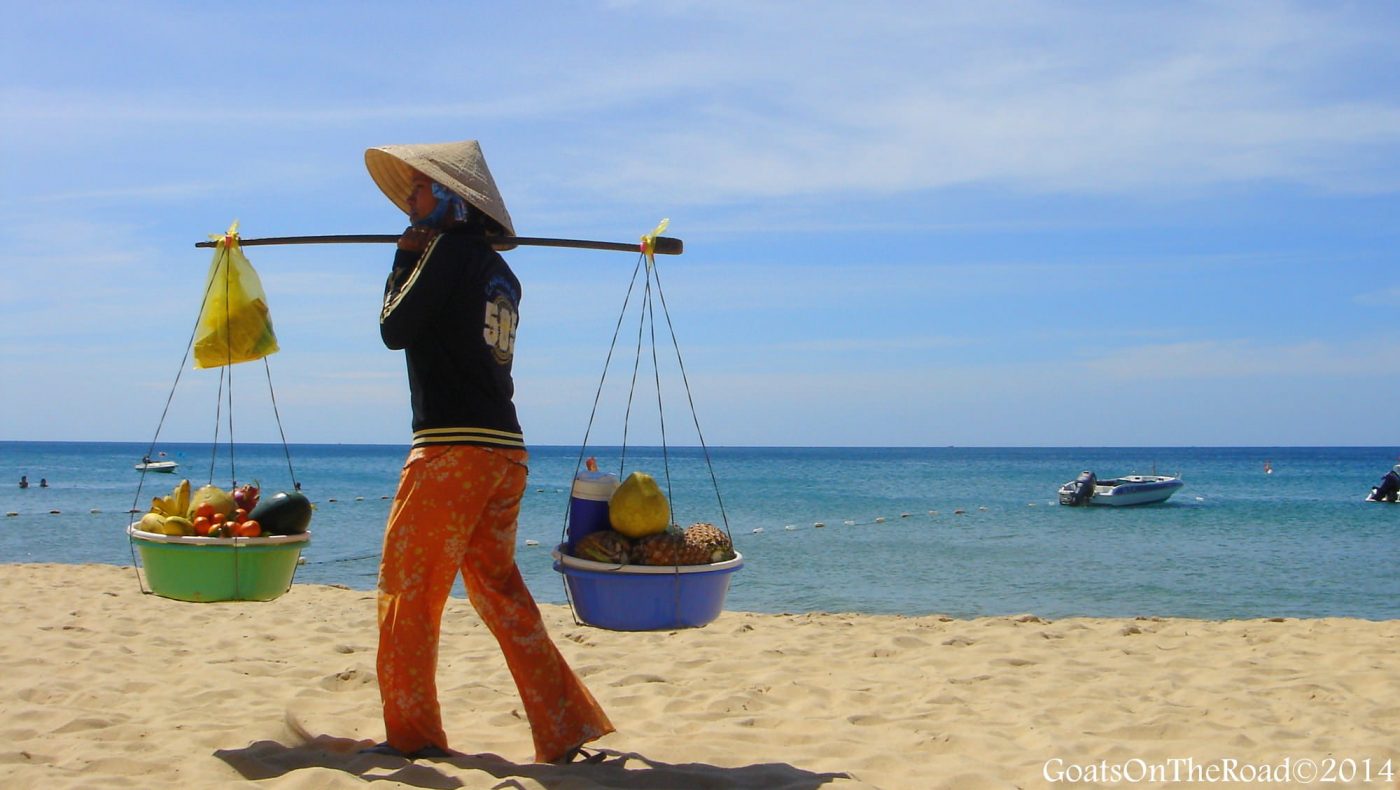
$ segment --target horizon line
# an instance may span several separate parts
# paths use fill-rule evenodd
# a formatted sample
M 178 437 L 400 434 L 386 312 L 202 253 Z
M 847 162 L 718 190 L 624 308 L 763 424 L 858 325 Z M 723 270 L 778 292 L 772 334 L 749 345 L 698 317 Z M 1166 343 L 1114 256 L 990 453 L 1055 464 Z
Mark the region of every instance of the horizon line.
M 1000 449 L 1319 449 L 1371 449 L 1390 448 L 1400 454 L 1400 446 L 1387 444 L 1372 445 L 1354 444 L 1320 445 L 1150 444 L 1058 445 L 989 444 L 985 445 L 961 444 L 933 445 L 804 445 L 638 444 L 633 445 L 598 444 L 587 447 L 601 449 L 615 449 L 625 447 L 640 449 L 725 449 L 826 450 L 834 449 L 863 450 Z M 286 442 L 287 447 L 355 447 L 410 448 L 411 440 L 400 443 L 368 442 L 307 442 Z M 79 444 L 142 445 L 147 442 L 128 440 L 72 440 L 0 439 L 0 444 Z M 584 445 L 570 444 L 539 443 L 527 444 L 526 448 L 581 449 Z M 172 441 L 159 446 L 179 446 L 208 448 L 216 443 L 206 441 Z M 237 442 L 234 447 L 281 447 L 281 442 Z

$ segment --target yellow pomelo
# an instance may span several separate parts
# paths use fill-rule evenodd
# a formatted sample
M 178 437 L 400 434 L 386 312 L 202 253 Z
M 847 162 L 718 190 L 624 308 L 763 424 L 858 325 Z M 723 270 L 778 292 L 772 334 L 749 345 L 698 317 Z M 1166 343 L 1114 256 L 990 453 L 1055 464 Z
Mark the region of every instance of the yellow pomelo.
M 616 489 L 609 500 L 609 519 L 615 530 L 630 538 L 636 539 L 665 531 L 669 523 L 669 508 L 666 498 L 654 478 L 648 474 L 638 471 L 630 474 Z

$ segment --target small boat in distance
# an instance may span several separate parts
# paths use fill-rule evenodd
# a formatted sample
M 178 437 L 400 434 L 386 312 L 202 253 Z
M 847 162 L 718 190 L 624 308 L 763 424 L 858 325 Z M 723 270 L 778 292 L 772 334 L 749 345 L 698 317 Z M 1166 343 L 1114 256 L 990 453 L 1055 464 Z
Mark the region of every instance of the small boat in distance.
M 164 473 L 173 473 L 178 467 L 178 462 L 167 460 L 154 461 L 147 457 L 133 467 L 138 471 L 142 471 Z
M 1179 477 L 1164 475 L 1129 475 L 1117 478 L 1100 480 L 1090 471 L 1084 471 L 1075 480 L 1065 483 L 1059 490 L 1060 505 L 1075 506 L 1091 505 L 1110 506 L 1122 506 L 1156 504 L 1167 500 L 1184 485 Z
M 1372 487 L 1371 491 L 1365 499 L 1369 502 L 1379 502 L 1396 503 L 1400 498 L 1400 464 L 1397 464 L 1383 476 L 1379 484 Z

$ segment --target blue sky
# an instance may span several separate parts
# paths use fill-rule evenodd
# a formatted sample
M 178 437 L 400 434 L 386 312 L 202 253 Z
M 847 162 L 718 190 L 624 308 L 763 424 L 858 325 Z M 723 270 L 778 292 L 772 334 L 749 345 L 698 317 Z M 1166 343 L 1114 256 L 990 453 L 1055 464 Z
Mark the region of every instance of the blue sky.
M 521 234 L 631 241 L 668 216 L 687 253 L 661 260 L 661 277 L 706 442 L 725 445 L 1397 445 L 1400 233 L 1400 7 L 1390 3 L 844 2 L 430 3 L 12 3 L 0 39 L 0 440 L 151 440 L 195 321 L 210 254 L 191 245 L 239 219 L 244 236 L 398 232 L 406 223 L 364 171 L 365 147 L 478 138 Z M 268 360 L 287 437 L 291 442 L 406 443 L 410 427 L 402 358 L 379 343 L 376 318 L 390 248 L 362 246 L 249 248 L 267 291 L 282 351 Z M 516 368 L 519 414 L 531 443 L 580 442 L 635 258 L 623 253 L 520 249 L 507 256 L 526 286 Z M 203 442 L 212 438 L 217 373 L 184 371 L 160 438 Z M 277 441 L 261 364 L 234 367 L 236 439 Z M 630 369 L 613 367 L 590 442 L 618 443 Z M 695 444 L 687 399 L 663 354 L 661 390 L 670 442 Z M 655 389 L 633 416 L 631 441 L 655 439 Z

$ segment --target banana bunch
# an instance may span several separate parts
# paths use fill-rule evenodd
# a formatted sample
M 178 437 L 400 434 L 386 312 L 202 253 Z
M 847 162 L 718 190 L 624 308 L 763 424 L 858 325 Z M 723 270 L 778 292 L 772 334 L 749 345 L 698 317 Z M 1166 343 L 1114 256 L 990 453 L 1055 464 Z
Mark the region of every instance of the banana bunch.
M 184 479 L 173 490 L 171 494 L 163 497 L 156 497 L 152 499 L 151 513 L 169 517 L 174 516 L 184 518 L 188 517 L 191 493 L 191 485 L 189 479 Z
M 195 535 L 193 523 L 188 519 L 191 495 L 191 485 L 189 479 L 184 479 L 174 489 L 170 495 L 153 498 L 150 511 L 142 517 L 137 528 L 143 531 L 159 534 L 172 535 Z

